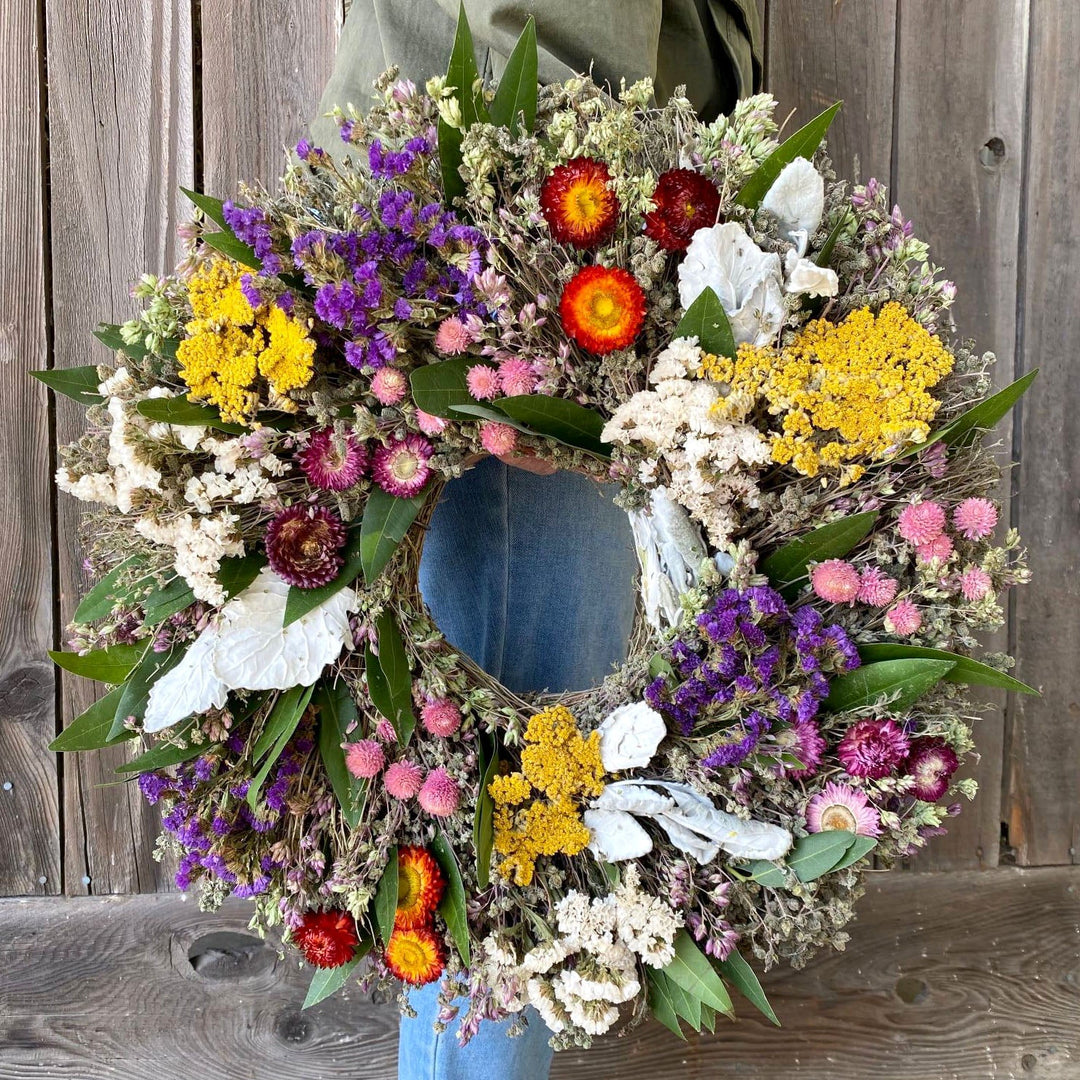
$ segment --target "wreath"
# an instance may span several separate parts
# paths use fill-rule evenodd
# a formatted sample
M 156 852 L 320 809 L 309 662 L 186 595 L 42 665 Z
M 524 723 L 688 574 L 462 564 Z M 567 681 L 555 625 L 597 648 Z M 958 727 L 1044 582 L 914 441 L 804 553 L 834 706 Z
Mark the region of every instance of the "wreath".
M 139 750 L 120 770 L 164 810 L 161 850 L 177 859 L 176 883 L 212 907 L 229 895 L 253 898 L 257 926 L 278 929 L 315 969 L 308 1005 L 359 977 L 364 986 L 442 982 L 442 1000 L 467 1040 L 483 1022 L 536 1008 L 562 1047 L 651 1014 L 677 1033 L 733 1013 L 732 987 L 775 1021 L 753 970 L 842 945 L 865 869 L 910 855 L 944 827 L 976 785 L 956 773 L 971 744 L 969 685 L 1021 690 L 1004 655 L 975 659 L 977 632 L 1001 624 L 1001 592 L 1027 577 L 1016 532 L 996 538 L 998 469 L 984 439 L 1033 377 L 992 394 L 990 357 L 951 337 L 953 289 L 876 180 L 852 188 L 834 178 L 822 142 L 837 105 L 779 142 L 772 97 L 759 94 L 705 125 L 680 92 L 659 108 L 646 81 L 611 96 L 585 77 L 537 89 L 535 32 L 530 20 L 496 89 L 483 87 L 462 16 L 447 76 L 418 89 L 386 72 L 370 112 L 338 111 L 344 159 L 301 141 L 276 194 L 245 188 L 235 203 L 188 192 L 199 211 L 176 273 L 139 282 L 140 313 L 97 334 L 115 353 L 114 364 L 37 373 L 46 384 L 88 406 L 87 434 L 63 451 L 58 486 L 100 507 L 88 517 L 89 562 L 99 579 L 77 608 L 61 668 L 114 685 L 53 743 L 67 752 L 128 742 Z M 639 616 L 628 659 L 599 686 L 581 693 L 516 696 L 446 642 L 416 586 L 424 532 L 440 491 L 483 454 L 529 454 L 619 485 L 641 563 Z

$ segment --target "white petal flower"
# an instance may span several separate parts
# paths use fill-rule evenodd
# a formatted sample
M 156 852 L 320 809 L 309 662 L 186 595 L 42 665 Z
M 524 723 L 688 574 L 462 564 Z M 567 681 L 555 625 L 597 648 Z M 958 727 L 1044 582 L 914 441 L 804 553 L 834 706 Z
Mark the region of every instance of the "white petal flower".
M 784 236 L 794 245 L 800 257 L 805 254 L 810 238 L 819 226 L 824 208 L 824 180 L 807 158 L 798 157 L 785 166 L 761 202 L 762 208 L 777 216 Z
M 665 721 L 661 715 L 644 702 L 635 702 L 618 707 L 606 717 L 599 727 L 601 760 L 605 771 L 609 773 L 643 767 L 649 763 L 667 732 Z
M 589 849 L 599 858 L 609 862 L 616 862 L 640 857 L 652 850 L 652 841 L 648 834 L 631 814 L 617 810 L 589 809 L 583 813 L 583 822 L 590 831 Z
M 810 259 L 799 257 L 795 249 L 790 249 L 785 258 L 785 268 L 786 274 L 785 289 L 788 293 L 814 296 L 831 297 L 837 294 L 839 286 L 837 274 L 829 268 L 819 266 Z
M 144 722 L 146 732 L 162 730 L 193 714 L 224 705 L 228 692 L 236 689 L 259 690 L 311 685 L 351 640 L 348 615 L 355 608 L 356 596 L 353 589 L 345 588 L 285 628 L 283 622 L 289 586 L 268 568 L 264 568 L 251 586 L 223 606 L 216 623 L 205 629 L 177 666 L 163 676 L 150 691 Z

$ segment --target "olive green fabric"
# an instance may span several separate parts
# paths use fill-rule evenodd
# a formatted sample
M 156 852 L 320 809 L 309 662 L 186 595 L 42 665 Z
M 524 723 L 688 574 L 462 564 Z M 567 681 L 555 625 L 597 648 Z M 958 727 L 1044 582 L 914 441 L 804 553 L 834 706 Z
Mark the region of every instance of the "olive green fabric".
M 758 90 L 761 76 L 761 23 L 754 0 L 465 0 L 481 73 L 497 80 L 529 13 L 536 18 L 539 48 L 539 77 L 542 82 L 559 81 L 591 68 L 594 78 L 617 89 L 623 77 L 630 83 L 647 76 L 654 79 L 658 99 L 664 101 L 677 86 L 685 83 L 689 97 L 706 120 L 729 108 L 736 98 Z M 335 125 L 324 115 L 336 105 L 366 108 L 374 78 L 387 67 L 396 63 L 402 75 L 421 85 L 431 76 L 445 72 L 457 17 L 458 0 L 354 0 L 342 32 L 335 69 L 324 93 L 312 131 L 315 142 L 333 152 L 340 144 Z

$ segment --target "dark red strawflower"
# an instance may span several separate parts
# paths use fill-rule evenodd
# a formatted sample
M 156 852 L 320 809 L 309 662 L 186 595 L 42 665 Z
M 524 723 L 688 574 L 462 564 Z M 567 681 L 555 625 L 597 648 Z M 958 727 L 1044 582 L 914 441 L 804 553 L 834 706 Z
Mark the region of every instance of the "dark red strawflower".
M 686 169 L 674 169 L 661 174 L 652 198 L 656 205 L 646 216 L 645 233 L 667 250 L 686 250 L 695 232 L 702 228 L 710 227 L 716 223 L 720 205 L 720 195 L 714 184 L 702 174 Z
M 354 918 L 348 912 L 331 910 L 320 912 L 309 912 L 304 915 L 300 926 L 292 931 L 292 939 L 302 951 L 307 962 L 318 968 L 335 968 L 353 960 L 359 941 Z
M 300 467 L 311 484 L 323 490 L 342 491 L 354 486 L 362 476 L 368 465 L 367 451 L 351 431 L 336 434 L 332 428 L 323 428 L 312 434 L 307 445 L 298 453 Z
M 268 525 L 265 540 L 266 551 L 271 569 L 290 585 L 300 588 L 314 588 L 327 584 L 336 577 L 344 562 L 340 552 L 346 539 L 344 526 L 336 514 L 322 507 L 298 504 L 280 511 Z
M 594 246 L 611 235 L 616 227 L 619 208 L 618 200 L 610 188 L 611 176 L 605 163 L 586 157 L 579 157 L 553 169 L 542 185 L 539 198 L 541 210 L 556 241 L 584 249 Z
M 909 742 L 901 727 L 890 719 L 881 720 L 865 719 L 856 722 L 847 730 L 837 746 L 837 755 L 849 775 L 873 779 L 880 779 L 890 774 L 909 752 Z
M 912 740 L 909 753 L 902 765 L 902 771 L 915 779 L 910 791 L 917 799 L 928 802 L 936 802 L 946 793 L 951 779 L 959 765 L 957 754 L 943 739 L 935 737 L 922 737 Z

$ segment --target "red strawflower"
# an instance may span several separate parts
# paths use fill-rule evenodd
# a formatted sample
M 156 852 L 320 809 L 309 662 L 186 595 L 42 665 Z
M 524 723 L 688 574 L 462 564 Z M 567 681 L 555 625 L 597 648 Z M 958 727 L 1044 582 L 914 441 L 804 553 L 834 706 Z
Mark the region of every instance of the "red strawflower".
M 564 289 L 560 302 L 560 314 L 565 331 L 588 351 L 601 355 L 629 346 L 636 338 L 645 317 L 645 295 L 633 276 L 624 269 L 589 266 L 578 271 Z
M 850 776 L 879 779 L 888 775 L 909 753 L 909 741 L 901 728 L 891 719 L 880 720 L 867 719 L 856 722 L 848 729 L 837 746 L 837 756 Z
M 720 206 L 720 195 L 714 184 L 700 173 L 686 169 L 674 169 L 661 174 L 652 198 L 656 207 L 646 215 L 645 233 L 667 250 L 685 250 L 697 230 L 715 225 Z
M 611 176 L 605 163 L 586 157 L 579 157 L 553 169 L 542 185 L 539 199 L 542 212 L 556 241 L 583 249 L 594 246 L 612 234 L 617 222 L 619 204 L 610 187 Z
M 339 517 L 325 508 L 304 504 L 296 504 L 281 511 L 273 518 L 267 529 L 265 543 L 270 568 L 290 585 L 301 588 L 314 588 L 327 584 L 336 577 L 344 562 L 339 552 L 346 540 L 345 529 Z
M 292 931 L 292 939 L 302 951 L 307 962 L 318 968 L 333 968 L 347 963 L 353 959 L 359 940 L 354 918 L 348 912 L 330 910 L 321 912 L 305 912 L 300 926 Z

